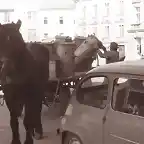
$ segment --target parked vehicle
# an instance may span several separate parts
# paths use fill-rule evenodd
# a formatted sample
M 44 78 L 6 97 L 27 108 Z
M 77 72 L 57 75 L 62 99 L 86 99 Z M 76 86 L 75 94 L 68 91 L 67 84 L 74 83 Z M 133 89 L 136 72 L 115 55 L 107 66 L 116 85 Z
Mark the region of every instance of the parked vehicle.
M 73 92 L 71 99 L 64 116 L 61 120 L 61 127 L 60 131 L 62 144 L 144 144 L 144 136 L 143 138 L 144 130 L 144 60 L 138 60 L 136 61 L 127 61 L 109 64 L 100 66 L 88 72 L 79 82 L 76 89 Z

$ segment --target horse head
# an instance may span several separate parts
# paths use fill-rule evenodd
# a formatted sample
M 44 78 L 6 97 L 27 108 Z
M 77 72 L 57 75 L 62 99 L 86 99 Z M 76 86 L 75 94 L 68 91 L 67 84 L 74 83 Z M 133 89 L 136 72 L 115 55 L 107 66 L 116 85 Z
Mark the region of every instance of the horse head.
M 17 23 L 11 22 L 13 23 L 1 24 L 0 25 L 0 55 L 1 57 L 5 57 L 9 58 L 11 55 L 15 53 L 16 54 L 22 47 L 23 49 L 24 43 L 24 41 L 21 34 L 19 30 L 20 30 L 21 25 L 21 21 L 19 20 L 18 19 Z
M 82 36 L 77 36 L 72 40 L 76 43 L 77 49 L 86 39 L 86 37 Z
M 85 44 L 89 46 L 89 47 L 93 47 L 93 48 L 97 49 L 101 48 L 102 44 L 102 42 L 94 35 L 96 34 L 91 34 L 93 35 L 88 35 L 88 36 L 85 41 Z

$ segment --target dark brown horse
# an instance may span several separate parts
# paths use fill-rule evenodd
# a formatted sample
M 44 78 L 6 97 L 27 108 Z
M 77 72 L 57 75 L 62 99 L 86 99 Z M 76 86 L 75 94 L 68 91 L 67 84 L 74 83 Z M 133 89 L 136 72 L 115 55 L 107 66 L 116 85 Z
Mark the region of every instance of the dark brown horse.
M 1 83 L 3 87 L 5 101 L 10 113 L 10 124 L 12 131 L 12 144 L 21 144 L 19 134 L 19 129 L 18 118 L 21 114 L 23 106 L 25 107 L 24 125 L 26 132 L 26 139 L 24 144 L 33 144 L 33 135 L 34 129 L 39 124 L 36 124 L 40 121 L 41 111 L 42 100 L 44 93 L 44 88 L 49 76 L 49 50 L 42 45 L 37 43 L 29 44 L 29 45 L 25 43 L 19 30 L 21 26 L 21 22 L 20 20 L 16 23 L 12 23 L 0 25 L 0 57 L 3 62 L 3 65 L 1 71 Z

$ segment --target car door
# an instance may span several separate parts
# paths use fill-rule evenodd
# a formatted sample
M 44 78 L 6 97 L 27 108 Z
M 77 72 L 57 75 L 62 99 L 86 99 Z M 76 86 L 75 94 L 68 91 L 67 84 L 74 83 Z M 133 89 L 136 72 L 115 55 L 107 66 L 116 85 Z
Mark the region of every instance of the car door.
M 107 102 L 108 92 L 109 88 L 108 84 L 108 80 L 106 77 L 97 75 L 99 76 L 88 76 L 88 78 L 84 79 L 80 85 L 77 92 L 77 100 L 79 103 L 78 105 L 75 101 L 73 102 L 71 101 L 72 106 L 73 104 L 73 110 L 72 114 L 73 118 L 72 117 L 71 125 L 74 127 L 71 127 L 71 131 L 75 131 L 78 133 L 76 134 L 82 135 L 79 137 L 82 137 L 84 143 L 96 144 L 94 143 L 102 144 L 103 142 L 103 127 L 102 121 L 105 114 Z
M 104 124 L 105 129 L 104 130 L 104 136 L 105 134 L 104 141 L 105 139 L 104 144 L 144 144 L 144 113 L 143 115 L 144 109 L 144 88 L 142 85 L 142 90 L 138 84 L 134 81 L 136 87 L 138 88 L 133 88 L 129 82 L 132 79 L 127 79 L 125 82 L 119 83 L 118 82 L 121 78 L 117 78 L 117 84 L 114 85 L 114 88 L 112 94 L 112 99 L 108 112 L 106 116 L 106 120 Z

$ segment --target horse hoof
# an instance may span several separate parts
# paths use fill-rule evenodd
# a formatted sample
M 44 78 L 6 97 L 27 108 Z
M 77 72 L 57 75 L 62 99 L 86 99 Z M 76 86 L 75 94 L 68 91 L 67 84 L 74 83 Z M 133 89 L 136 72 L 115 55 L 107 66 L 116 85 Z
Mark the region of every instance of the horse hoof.
M 43 135 L 36 132 L 35 131 L 34 137 L 36 140 L 40 140 L 43 139 Z
M 12 140 L 11 144 L 21 144 L 21 141 L 19 140 Z

